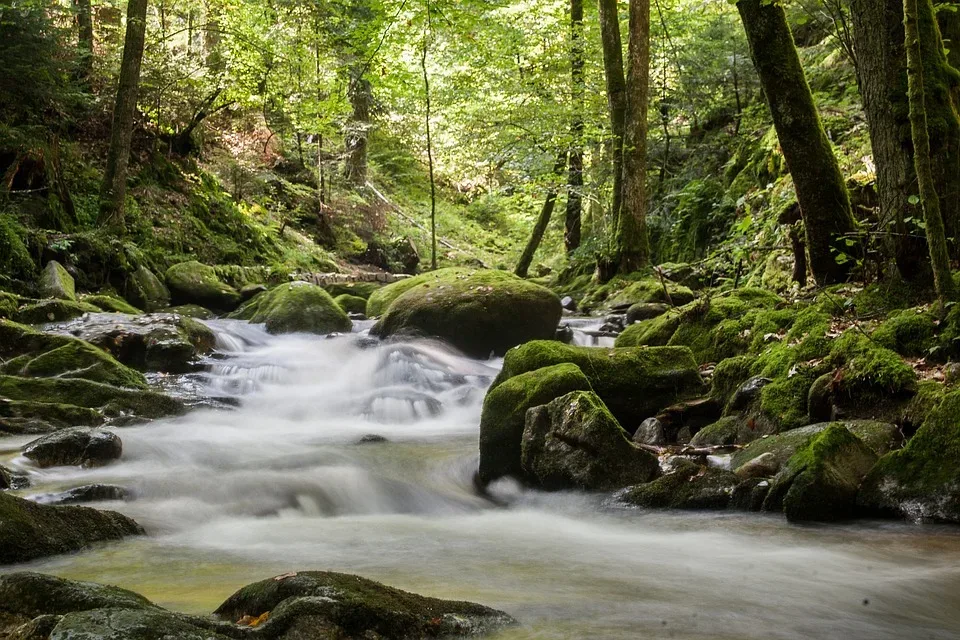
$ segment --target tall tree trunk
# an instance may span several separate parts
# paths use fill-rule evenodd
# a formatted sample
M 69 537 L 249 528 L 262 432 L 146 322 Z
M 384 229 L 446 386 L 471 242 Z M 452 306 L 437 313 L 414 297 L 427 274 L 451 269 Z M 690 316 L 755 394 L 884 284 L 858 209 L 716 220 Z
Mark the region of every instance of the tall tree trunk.
M 599 5 L 600 26 L 603 54 L 604 68 L 613 142 L 613 200 L 611 214 L 614 221 L 619 220 L 623 196 L 623 149 L 625 129 L 626 101 L 626 82 L 624 74 L 622 44 L 617 0 L 600 0 Z
M 645 267 L 651 262 L 646 219 L 647 119 L 649 91 L 650 40 L 650 9 L 649 0 L 631 0 L 629 26 L 627 88 L 623 170 L 623 184 L 624 192 L 618 230 L 618 245 L 621 273 L 628 273 Z
M 123 229 L 126 191 L 127 168 L 130 154 L 145 38 L 147 5 L 147 0 L 128 0 L 126 32 L 111 133 L 111 138 L 101 192 L 99 222 L 100 226 L 113 226 Z
M 571 140 L 565 224 L 565 247 L 568 253 L 577 249 L 581 242 L 582 195 L 584 181 L 583 170 L 583 142 L 584 126 L 583 115 L 585 91 L 584 66 L 583 0 L 571 0 L 570 5 L 571 37 L 571 90 L 574 115 L 571 127 Z
M 779 141 L 792 177 L 803 217 L 811 269 L 818 283 L 822 285 L 844 280 L 852 261 L 838 262 L 835 255 L 847 251 L 843 236 L 855 228 L 849 197 L 839 166 L 824 130 L 800 61 L 782 6 L 757 0 L 740 0 L 737 4 L 745 29 L 752 59 L 774 122 Z
M 527 277 L 529 268 L 532 263 L 534 256 L 542 241 L 544 234 L 552 216 L 558 194 L 558 188 L 552 184 L 549 188 L 542 208 L 529 239 L 515 269 L 515 274 L 522 278 Z M 561 152 L 554 167 L 554 176 L 561 176 L 567 163 L 566 153 Z
M 960 70 L 960 11 L 956 10 L 942 9 L 936 12 L 937 21 L 945 47 L 948 51 L 947 56 L 947 62 L 955 69 Z M 918 11 L 922 11 L 922 8 L 918 7 Z
M 370 82 L 361 76 L 362 69 L 358 65 L 350 69 L 351 79 L 348 92 L 352 108 L 352 113 L 346 128 L 345 143 L 346 157 L 344 171 L 345 177 L 350 184 L 356 187 L 365 185 L 367 178 L 367 157 L 368 137 L 370 122 L 370 111 L 372 100 L 372 88 Z
M 918 0 L 904 0 L 904 19 L 908 82 L 909 111 L 912 135 L 915 150 L 914 161 L 926 227 L 926 232 L 937 295 L 944 302 L 954 299 L 954 290 L 946 239 L 932 168 L 928 122 L 925 101 L 925 83 L 918 13 Z
M 430 188 L 430 198 L 431 212 L 430 216 L 431 228 L 431 270 L 437 270 L 437 264 L 436 204 L 436 184 L 435 179 L 431 124 L 431 97 L 427 61 L 430 32 L 432 24 L 430 14 L 431 10 L 429 0 L 426 1 L 427 29 L 424 34 L 422 46 L 421 65 L 423 80 L 425 100 L 425 122 Z
M 221 22 L 222 8 L 220 4 L 221 0 L 206 0 L 206 25 L 204 31 L 204 51 L 207 70 L 212 76 L 219 76 L 225 69 L 226 62 L 221 50 Z
M 78 76 L 84 84 L 88 82 L 92 72 L 94 49 L 94 32 L 91 0 L 76 0 L 78 35 L 79 63 Z

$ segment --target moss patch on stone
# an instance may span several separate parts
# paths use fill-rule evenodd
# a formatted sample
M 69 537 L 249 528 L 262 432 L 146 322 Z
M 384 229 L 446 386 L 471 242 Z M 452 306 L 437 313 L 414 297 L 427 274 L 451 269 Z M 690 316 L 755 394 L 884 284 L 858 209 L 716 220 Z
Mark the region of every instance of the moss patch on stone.
M 142 390 L 123 389 L 100 383 L 82 379 L 64 378 L 29 378 L 16 376 L 0 375 L 0 396 L 13 400 L 51 404 L 64 404 L 102 410 L 107 416 L 115 416 L 123 414 L 132 414 L 145 418 L 157 418 L 185 413 L 185 407 L 181 401 L 158 393 Z
M 80 378 L 115 386 L 142 389 L 147 387 L 146 381 L 141 373 L 119 363 L 111 355 L 88 343 L 72 339 L 69 343 L 35 357 L 25 356 L 0 366 L 0 372 L 11 375 L 30 377 Z
M 229 317 L 264 324 L 270 333 L 278 334 L 299 332 L 321 334 L 351 331 L 352 323 L 344 312 L 323 288 L 302 281 L 278 286 L 255 297 L 235 312 Z
M 29 304 L 20 308 L 17 313 L 17 320 L 23 323 L 36 325 L 52 322 L 61 322 L 82 316 L 87 313 L 96 313 L 102 310 L 98 307 L 87 302 L 78 302 L 70 300 L 62 300 L 52 299 Z
M 143 313 L 142 311 L 124 300 L 116 296 L 101 294 L 95 295 L 83 295 L 79 298 L 81 302 L 92 305 L 104 312 L 121 313 L 132 315 L 137 315 Z
M 340 294 L 333 299 L 344 312 L 351 313 L 366 314 L 367 299 L 361 297 L 349 294 Z
M 425 273 L 411 278 L 406 278 L 378 289 L 369 295 L 366 310 L 366 315 L 371 318 L 383 315 L 394 301 L 406 292 L 422 284 L 436 284 L 448 281 L 459 276 L 468 276 L 477 270 L 455 267 Z
M 196 304 L 219 311 L 231 311 L 237 308 L 241 301 L 240 294 L 233 288 L 220 280 L 214 268 L 196 261 L 189 261 L 174 265 L 167 270 L 165 277 L 171 293 L 173 304 Z

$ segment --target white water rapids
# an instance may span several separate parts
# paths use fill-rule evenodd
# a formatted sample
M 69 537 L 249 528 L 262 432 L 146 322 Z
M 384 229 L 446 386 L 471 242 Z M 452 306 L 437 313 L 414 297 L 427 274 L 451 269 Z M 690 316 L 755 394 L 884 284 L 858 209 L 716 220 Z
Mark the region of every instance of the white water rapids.
M 193 380 L 207 396 L 231 398 L 236 407 L 198 409 L 184 417 L 113 430 L 124 440 L 124 456 L 118 463 L 101 469 L 36 469 L 15 452 L 28 438 L 0 438 L 0 463 L 29 472 L 33 486 L 20 494 L 28 496 L 99 482 L 129 488 L 137 499 L 94 505 L 122 511 L 146 526 L 149 536 L 3 571 L 29 569 L 128 587 L 167 607 L 197 613 L 209 612 L 241 585 L 293 570 L 326 569 L 355 573 L 426 595 L 481 602 L 511 612 L 523 625 L 496 636 L 501 639 L 577 638 L 918 640 L 960 638 L 960 529 L 875 523 L 799 528 L 770 515 L 644 512 L 605 505 L 603 496 L 529 492 L 506 483 L 494 487 L 495 502 L 478 496 L 473 487 L 481 400 L 498 364 L 470 361 L 432 343 L 370 345 L 361 337 L 270 336 L 257 327 L 235 322 L 215 322 L 221 354 L 203 377 Z M 386 440 L 360 443 L 373 434 Z

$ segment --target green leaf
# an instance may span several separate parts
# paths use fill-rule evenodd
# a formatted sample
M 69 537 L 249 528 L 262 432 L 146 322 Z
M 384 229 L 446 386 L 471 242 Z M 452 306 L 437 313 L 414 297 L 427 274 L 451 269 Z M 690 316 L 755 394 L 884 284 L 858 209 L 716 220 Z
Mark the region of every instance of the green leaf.
M 908 198 L 908 202 L 912 205 L 917 206 L 920 202 L 920 197 L 916 195 L 912 195 Z

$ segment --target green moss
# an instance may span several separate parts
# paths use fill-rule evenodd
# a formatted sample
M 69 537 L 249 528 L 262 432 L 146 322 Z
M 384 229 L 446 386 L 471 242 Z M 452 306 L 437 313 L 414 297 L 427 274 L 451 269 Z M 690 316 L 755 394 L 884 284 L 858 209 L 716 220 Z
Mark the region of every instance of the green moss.
M 136 315 L 142 314 L 143 312 L 122 299 L 111 295 L 81 295 L 80 302 L 92 305 L 104 312 L 121 313 Z
M 807 404 L 809 389 L 813 383 L 826 369 L 822 366 L 810 366 L 798 369 L 795 375 L 776 378 L 762 389 L 760 395 L 760 410 L 764 417 L 776 425 L 778 431 L 785 431 L 802 426 L 808 422 Z
M 693 437 L 690 443 L 693 446 L 705 446 L 740 445 L 751 442 L 757 438 L 758 434 L 749 428 L 743 419 L 737 416 L 727 416 L 702 429 Z
M 927 313 L 918 313 L 910 310 L 890 315 L 871 335 L 871 338 L 880 345 L 901 355 L 918 357 L 926 355 L 934 346 L 935 323 L 933 318 Z
M 713 374 L 711 390 L 711 396 L 719 402 L 721 406 L 726 406 L 742 383 L 751 377 L 751 370 L 753 363 L 753 358 L 749 356 L 739 356 L 725 359 L 718 363 Z
M 26 361 L 22 358 L 15 360 L 15 369 L 8 363 L 0 368 L 5 373 L 26 377 L 42 377 L 79 378 L 121 387 L 145 389 L 147 385 L 142 374 L 119 363 L 112 356 L 98 348 L 80 340 L 71 340 L 68 344 L 34 357 L 26 356 Z
M 2 400 L 0 404 L 0 432 L 15 434 L 34 434 L 45 433 L 75 426 L 97 427 L 104 423 L 104 418 L 99 412 L 93 409 L 66 404 L 8 400 Z
M 667 303 L 676 306 L 683 306 L 693 301 L 695 297 L 690 289 L 667 280 L 661 282 L 658 278 L 649 277 L 631 283 L 619 292 L 608 298 L 607 303 L 611 306 L 631 305 L 638 303 Z
M 352 323 L 344 312 L 323 288 L 304 282 L 295 282 L 276 287 L 255 297 L 228 317 L 246 320 L 255 323 L 264 323 L 269 332 L 276 334 L 300 332 L 322 334 L 351 331 Z
M 372 282 L 358 282 L 354 283 L 320 284 L 331 296 L 336 297 L 342 295 L 349 295 L 359 297 L 368 300 L 374 293 L 383 288 L 383 284 Z M 366 313 L 366 309 L 362 309 L 360 312 Z
M 77 302 L 69 300 L 51 299 L 32 304 L 26 305 L 20 308 L 17 314 L 17 319 L 21 322 L 29 324 L 42 324 L 50 322 L 60 322 L 79 317 L 87 313 L 99 313 L 102 309 L 87 302 Z
M 366 310 L 367 300 L 361 297 L 348 294 L 342 294 L 335 297 L 334 300 L 341 309 L 348 313 L 355 313 L 364 314 Z
M 896 394 L 915 391 L 917 376 L 913 369 L 900 358 L 895 352 L 880 346 L 855 329 L 851 328 L 833 342 L 830 357 L 831 364 L 836 367 L 844 367 L 839 389 L 852 394 L 859 392 L 873 391 L 890 394 Z
M 780 465 L 784 464 L 799 450 L 805 447 L 819 434 L 831 424 L 841 424 L 879 456 L 886 454 L 901 444 L 902 440 L 896 425 L 876 421 L 862 420 L 850 420 L 839 423 L 824 423 L 806 426 L 752 441 L 731 457 L 731 468 L 736 469 L 766 453 L 772 453 Z
M 19 305 L 19 298 L 12 294 L 6 292 L 0 291 L 0 319 L 15 319 L 17 316 Z
M 149 600 L 133 592 L 116 587 L 87 582 L 81 582 L 33 572 L 20 572 L 0 576 L 0 611 L 31 618 L 43 615 L 62 615 L 73 612 L 104 608 L 142 609 L 156 607 Z
M 673 471 L 649 483 L 633 487 L 617 494 L 618 500 L 631 505 L 648 508 L 692 509 L 697 510 L 723 510 L 727 508 L 734 490 L 740 481 L 732 472 L 714 468 L 706 468 L 689 461 L 681 459 L 676 462 Z
M 124 295 L 131 303 L 147 312 L 154 312 L 166 307 L 170 304 L 170 292 L 164 283 L 147 267 L 141 265 L 125 280 Z
M 435 284 L 447 282 L 461 276 L 465 276 L 475 273 L 475 270 L 462 268 L 446 268 L 401 280 L 383 287 L 371 293 L 368 299 L 366 310 L 366 315 L 371 318 L 383 315 L 394 301 L 408 291 L 422 284 Z
M 12 279 L 28 279 L 34 274 L 37 268 L 32 259 L 23 238 L 24 233 L 22 227 L 15 221 L 13 217 L 4 212 L 0 212 L 0 284 Z
M 666 346 L 682 322 L 682 313 L 674 309 L 658 317 L 638 322 L 626 328 L 617 338 L 615 343 L 615 347 L 660 346 Z
M 575 390 L 591 390 L 590 383 L 576 364 L 564 363 L 516 375 L 504 381 L 489 392 L 484 400 L 480 424 L 480 458 L 479 471 L 480 479 L 486 483 L 508 474 L 519 478 L 522 472 L 520 464 L 521 443 L 527 410 L 546 403 Z
M 156 418 L 181 414 L 186 410 L 181 401 L 161 394 L 143 390 L 122 389 L 108 385 L 77 378 L 29 378 L 16 376 L 0 375 L 0 396 L 15 400 L 54 404 L 67 404 L 81 407 L 101 409 L 105 413 L 112 416 L 127 412 L 146 418 Z
M 501 372 L 490 389 L 495 389 L 513 376 L 562 363 L 575 363 L 583 372 L 594 390 L 626 429 L 631 432 L 645 419 L 655 415 L 662 409 L 679 401 L 702 395 L 705 389 L 696 364 L 689 349 L 682 347 L 649 348 L 645 347 L 608 349 L 570 346 L 555 341 L 535 341 L 507 351 Z
M 214 268 L 196 261 L 190 261 L 177 264 L 168 269 L 165 276 L 175 304 L 196 304 L 216 310 L 230 311 L 236 308 L 240 302 L 240 295 L 234 288 L 222 282 L 219 278 Z
M 76 299 L 75 283 L 74 279 L 61 264 L 55 261 L 50 261 L 45 268 L 41 277 L 40 284 L 40 289 L 44 296 L 57 299 L 75 301 Z

